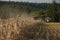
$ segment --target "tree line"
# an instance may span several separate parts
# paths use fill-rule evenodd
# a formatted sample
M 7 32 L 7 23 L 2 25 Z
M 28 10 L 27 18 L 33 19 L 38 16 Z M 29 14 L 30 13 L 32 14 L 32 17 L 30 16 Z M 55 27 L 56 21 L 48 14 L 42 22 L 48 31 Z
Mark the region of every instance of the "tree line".
M 6 7 L 11 8 L 20 11 L 20 12 L 25 12 L 30 15 L 31 14 L 31 15 L 34 14 L 34 15 L 37 15 L 39 17 L 42 16 L 42 18 L 45 18 L 45 15 L 46 17 L 50 17 L 51 19 L 52 23 L 54 20 L 55 22 L 59 22 L 60 21 L 60 6 L 59 6 L 60 4 L 59 3 L 57 3 L 54 0 L 53 3 L 49 4 L 49 3 L 28 3 L 28 2 L 2 2 L 2 1 L 0 1 L 0 16 L 1 18 L 7 18 L 8 17 L 8 13 L 7 12 L 5 13 L 2 8 L 3 5 L 6 5 Z M 17 13 L 12 14 L 14 15 L 17 14 Z M 19 15 L 20 13 L 18 13 Z M 42 16 L 43 14 L 44 16 Z M 11 11 L 10 11 L 11 12 Z M 9 13 L 10 14 L 10 13 Z M 10 15 L 11 16 L 11 15 Z

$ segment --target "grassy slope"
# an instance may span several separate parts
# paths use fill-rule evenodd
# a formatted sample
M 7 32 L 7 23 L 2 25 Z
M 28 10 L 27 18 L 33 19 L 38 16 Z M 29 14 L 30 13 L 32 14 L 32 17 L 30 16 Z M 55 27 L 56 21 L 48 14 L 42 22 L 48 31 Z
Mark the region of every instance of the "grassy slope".
M 49 40 L 60 40 L 60 23 L 59 23 L 53 22 L 55 23 L 45 23 L 48 25 L 47 30 L 48 28 L 48 33 L 49 35 L 48 36 Z M 51 35 L 51 39 L 50 37 Z
M 60 40 L 60 23 L 45 23 L 45 24 L 34 24 L 34 26 L 26 27 L 27 29 L 26 29 L 23 32 L 25 34 L 26 37 L 25 38 L 28 38 L 33 40 Z M 29 29 L 32 29 L 29 31 Z M 27 31 L 26 33 L 25 31 Z M 31 36 L 32 34 L 33 36 Z M 32 28 L 29 28 L 32 27 Z M 34 30 L 34 31 L 33 31 Z M 33 32 L 33 33 L 32 33 Z M 29 34 L 29 35 L 28 35 Z
M 44 24 L 37 20 L 35 20 L 31 18 L 17 18 L 19 19 L 15 18 L 10 18 L 12 19 L 3 19 L 5 20 L 1 19 L 0 20 L 0 33 L 1 37 L 0 35 L 0 40 L 60 40 L 60 23 L 48 23 Z

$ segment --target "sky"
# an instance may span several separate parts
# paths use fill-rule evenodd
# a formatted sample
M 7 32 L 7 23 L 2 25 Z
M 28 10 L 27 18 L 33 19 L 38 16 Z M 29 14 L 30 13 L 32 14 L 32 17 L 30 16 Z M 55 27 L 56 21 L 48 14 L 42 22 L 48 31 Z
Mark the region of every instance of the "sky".
M 14 1 L 23 2 L 27 2 L 38 3 L 52 3 L 53 0 L 11 0 L 10 1 Z M 56 0 L 56 2 L 60 3 L 60 0 Z M 9 0 L 0 0 L 3 1 L 9 1 Z

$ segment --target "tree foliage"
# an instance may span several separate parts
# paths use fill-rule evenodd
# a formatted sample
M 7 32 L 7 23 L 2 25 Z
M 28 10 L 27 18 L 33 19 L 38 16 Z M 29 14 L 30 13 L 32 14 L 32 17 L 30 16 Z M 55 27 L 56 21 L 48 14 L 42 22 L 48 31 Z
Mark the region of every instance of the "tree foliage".
M 51 21 L 58 21 L 56 20 L 57 16 L 57 11 L 58 11 L 57 7 L 58 9 L 57 4 L 54 0 L 52 4 L 51 4 L 47 7 L 47 11 L 46 12 L 49 17 L 51 17 Z

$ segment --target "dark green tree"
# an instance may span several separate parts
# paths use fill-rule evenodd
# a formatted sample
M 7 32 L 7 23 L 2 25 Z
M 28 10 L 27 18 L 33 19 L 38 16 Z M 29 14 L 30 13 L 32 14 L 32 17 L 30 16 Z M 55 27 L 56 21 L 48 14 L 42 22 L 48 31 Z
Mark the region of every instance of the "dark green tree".
M 48 5 L 47 10 L 46 12 L 49 17 L 51 17 L 51 21 L 55 21 L 56 20 L 57 12 L 57 4 L 54 0 L 53 3 Z

